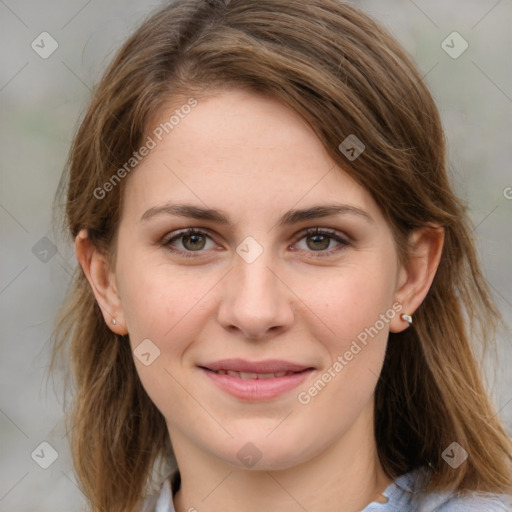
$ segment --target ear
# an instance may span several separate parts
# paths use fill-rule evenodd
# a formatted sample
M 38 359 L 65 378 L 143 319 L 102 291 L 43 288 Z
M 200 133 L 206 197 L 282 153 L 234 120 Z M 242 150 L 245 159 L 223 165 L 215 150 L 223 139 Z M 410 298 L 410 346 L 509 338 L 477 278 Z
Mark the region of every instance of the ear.
M 438 226 L 430 226 L 413 231 L 409 239 L 409 257 L 407 263 L 400 268 L 397 283 L 397 290 L 394 299 L 404 307 L 400 312 L 390 323 L 390 331 L 396 333 L 401 332 L 407 328 L 409 324 L 400 318 L 402 314 L 412 315 L 421 304 L 429 291 L 440 262 L 444 240 L 444 229 Z
M 83 229 L 75 238 L 75 250 L 77 258 L 89 282 L 107 325 L 114 333 L 124 335 L 128 333 L 126 325 L 121 302 L 117 289 L 115 281 L 115 274 L 110 267 L 107 257 L 94 245 L 88 237 L 87 230 Z

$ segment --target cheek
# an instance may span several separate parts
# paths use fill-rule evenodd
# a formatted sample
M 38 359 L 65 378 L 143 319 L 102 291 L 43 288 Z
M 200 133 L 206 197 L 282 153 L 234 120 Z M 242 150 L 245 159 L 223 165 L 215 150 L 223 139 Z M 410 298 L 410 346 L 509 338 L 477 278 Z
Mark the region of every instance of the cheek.
M 310 282 L 308 288 L 302 288 L 298 295 L 305 298 L 304 302 L 318 317 L 323 322 L 317 322 L 319 326 L 324 325 L 323 335 L 320 339 L 329 340 L 329 352 L 334 356 L 334 351 L 338 352 L 345 349 L 359 334 L 365 332 L 376 324 L 379 331 L 383 330 L 383 337 L 387 337 L 389 322 L 385 321 L 384 327 L 380 319 L 382 314 L 391 316 L 393 312 L 392 305 L 395 291 L 393 270 L 376 259 L 372 265 L 365 264 L 348 266 L 326 279 L 321 279 L 315 282 Z
M 202 416 L 190 402 L 190 397 L 180 383 L 183 381 L 181 370 L 184 355 L 194 340 L 198 339 L 203 323 L 201 319 L 205 314 L 201 298 L 215 285 L 215 280 L 204 274 L 193 278 L 191 273 L 182 272 L 165 264 L 155 264 L 143 256 L 138 258 L 132 253 L 129 260 L 119 262 L 117 268 L 120 293 L 136 369 L 143 387 L 157 408 L 167 417 L 176 417 L 188 410 L 187 416 Z M 149 365 L 141 356 L 149 352 Z
M 128 264 L 120 264 L 118 268 L 120 285 L 119 289 L 122 299 L 123 309 L 129 333 L 134 342 L 141 339 L 148 338 L 153 339 L 159 344 L 170 338 L 174 339 L 178 333 L 181 337 L 198 323 L 190 322 L 191 318 L 201 313 L 201 299 L 214 283 L 205 276 L 195 275 L 194 279 L 186 273 L 164 264 L 156 265 L 142 258 L 138 261 L 133 257 Z
M 366 254 L 360 264 L 348 265 L 330 279 L 322 281 L 322 285 L 310 286 L 307 305 L 321 321 L 315 321 L 316 329 L 314 335 L 322 344 L 329 358 L 312 387 L 301 389 L 302 394 L 298 397 L 301 404 L 313 404 L 319 413 L 334 418 L 354 418 L 372 396 L 382 367 L 386 349 L 390 322 L 397 314 L 393 308 L 395 288 L 395 269 L 390 266 L 388 259 Z M 333 403 L 339 404 L 337 408 L 332 407 Z M 337 424 L 338 420 L 332 420 Z

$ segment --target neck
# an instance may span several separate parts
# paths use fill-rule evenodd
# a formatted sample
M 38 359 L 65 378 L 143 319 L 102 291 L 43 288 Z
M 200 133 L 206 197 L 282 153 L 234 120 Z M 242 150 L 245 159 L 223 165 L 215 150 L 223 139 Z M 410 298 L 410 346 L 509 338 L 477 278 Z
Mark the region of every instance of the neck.
M 175 512 L 186 512 L 196 510 L 207 512 L 233 512 L 241 510 L 252 512 L 270 511 L 289 512 L 303 510 L 316 510 L 324 512 L 359 512 L 373 501 L 381 501 L 379 495 L 392 482 L 383 470 L 378 459 L 373 431 L 373 414 L 361 415 L 346 434 L 335 443 L 327 447 L 313 458 L 289 468 L 276 471 L 270 470 L 240 469 L 187 443 L 187 439 L 179 433 L 170 431 L 181 476 L 181 489 L 174 495 Z

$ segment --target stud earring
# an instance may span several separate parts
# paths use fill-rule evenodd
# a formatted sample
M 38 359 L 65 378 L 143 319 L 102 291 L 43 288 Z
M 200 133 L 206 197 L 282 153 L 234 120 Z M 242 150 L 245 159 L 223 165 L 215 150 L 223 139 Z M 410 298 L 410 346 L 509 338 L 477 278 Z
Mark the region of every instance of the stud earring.
M 413 322 L 412 317 L 411 315 L 403 314 L 402 314 L 400 318 L 404 321 L 408 323 L 410 326 Z
M 115 325 L 117 324 L 115 323 L 117 323 L 115 318 L 112 319 L 112 324 Z

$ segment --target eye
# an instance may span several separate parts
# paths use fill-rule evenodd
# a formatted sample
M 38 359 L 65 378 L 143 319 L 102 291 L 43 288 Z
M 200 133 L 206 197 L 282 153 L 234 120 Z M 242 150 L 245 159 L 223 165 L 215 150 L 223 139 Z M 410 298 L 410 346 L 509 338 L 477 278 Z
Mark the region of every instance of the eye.
M 350 245 L 349 240 L 335 230 L 315 227 L 302 232 L 294 250 L 298 250 L 310 253 L 314 257 L 326 257 L 338 252 Z M 195 253 L 202 253 L 209 249 L 214 249 L 217 247 L 207 232 L 196 228 L 187 228 L 173 233 L 163 239 L 162 245 L 172 252 L 185 257 L 196 257 Z M 296 247 L 302 240 L 306 240 L 305 247 Z M 333 242 L 338 245 L 331 247 Z M 212 244 L 208 248 L 208 241 Z
M 207 233 L 201 230 L 193 228 L 188 228 L 171 234 L 171 236 L 164 239 L 162 244 L 170 250 L 186 257 L 194 257 L 189 253 L 197 252 L 201 252 L 205 249 L 211 249 L 217 247 L 211 238 Z M 207 247 L 207 238 L 212 242 L 212 246 Z M 181 247 L 176 247 L 177 245 L 181 245 Z
M 295 245 L 297 245 L 300 241 L 305 240 L 305 248 L 299 246 L 298 250 L 316 253 L 318 254 L 312 254 L 313 257 L 320 257 L 329 256 L 341 250 L 350 245 L 350 242 L 337 231 L 329 229 L 316 227 L 318 228 L 310 228 L 301 234 L 303 235 Z M 333 249 L 327 250 L 333 241 L 338 244 Z

